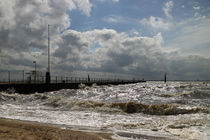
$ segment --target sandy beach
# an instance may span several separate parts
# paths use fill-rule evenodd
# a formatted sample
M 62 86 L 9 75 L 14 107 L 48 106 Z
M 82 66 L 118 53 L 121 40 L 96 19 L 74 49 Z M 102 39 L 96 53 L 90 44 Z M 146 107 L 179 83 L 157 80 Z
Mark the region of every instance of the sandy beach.
M 101 133 L 87 132 L 81 131 L 77 131 L 66 129 L 62 129 L 58 127 L 47 125 L 49 124 L 42 124 L 35 122 L 29 122 L 17 120 L 15 120 L 0 118 L 0 139 L 3 140 L 108 140 L 112 139 L 111 136 L 111 134 Z

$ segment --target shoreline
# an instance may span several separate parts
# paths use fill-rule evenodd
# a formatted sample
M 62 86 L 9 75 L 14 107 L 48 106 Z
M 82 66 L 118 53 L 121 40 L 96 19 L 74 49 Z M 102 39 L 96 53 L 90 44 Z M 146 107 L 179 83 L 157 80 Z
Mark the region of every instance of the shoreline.
M 0 139 L 3 140 L 29 140 L 55 140 L 112 140 L 112 137 L 111 139 L 112 134 L 108 133 L 91 132 L 75 130 L 65 129 L 60 128 L 53 125 L 35 122 L 28 121 L 16 120 L 4 118 L 0 118 Z

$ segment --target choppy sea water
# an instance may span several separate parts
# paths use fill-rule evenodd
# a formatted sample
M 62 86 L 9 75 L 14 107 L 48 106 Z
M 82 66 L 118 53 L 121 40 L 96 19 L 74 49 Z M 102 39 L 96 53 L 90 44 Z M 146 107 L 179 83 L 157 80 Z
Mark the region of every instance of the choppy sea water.
M 79 130 L 109 132 L 114 133 L 113 139 L 123 139 L 127 140 L 138 139 L 146 139 L 150 140 L 155 139 L 168 139 L 173 140 L 184 139 L 209 140 L 210 138 L 210 83 L 206 82 L 147 82 L 145 83 L 141 83 L 115 86 L 111 85 L 105 86 L 100 86 L 94 85 L 91 87 L 86 87 L 82 84 L 80 90 L 68 89 L 50 92 L 41 93 L 37 93 L 29 95 L 22 95 L 15 93 L 0 92 L 0 117 L 32 121 L 57 125 L 63 128 L 67 128 Z

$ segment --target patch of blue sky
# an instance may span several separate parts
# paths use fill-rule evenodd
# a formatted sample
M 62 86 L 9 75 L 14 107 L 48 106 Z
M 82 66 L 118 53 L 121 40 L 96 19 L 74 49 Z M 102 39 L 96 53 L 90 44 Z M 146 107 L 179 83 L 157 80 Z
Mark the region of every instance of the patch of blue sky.
M 190 1 L 186 1 L 176 0 L 178 1 L 174 1 L 174 6 L 171 12 L 173 16 L 175 21 L 179 21 L 183 20 L 187 18 L 192 18 L 195 14 L 197 12 L 201 14 L 202 15 L 208 15 L 209 13 L 208 8 L 210 5 L 210 1 L 208 0 L 201 0 L 196 2 L 189 0 Z M 193 9 L 196 7 L 197 7 L 197 9 Z
M 140 24 L 140 20 L 145 18 L 147 19 L 151 16 L 160 18 L 167 22 L 178 24 L 183 21 L 189 18 L 195 18 L 195 14 L 199 14 L 204 16 L 208 16 L 210 11 L 208 10 L 210 6 L 210 0 L 202 0 L 196 1 L 190 0 L 186 1 L 180 0 L 173 0 L 173 7 L 170 12 L 172 19 L 167 18 L 167 17 L 164 13 L 163 8 L 166 2 L 171 1 L 161 0 L 119 0 L 119 2 L 115 3 L 111 0 L 92 0 L 93 5 L 92 10 L 90 16 L 85 16 L 82 12 L 78 12 L 77 10 L 70 11 L 69 14 L 71 18 L 71 24 L 70 28 L 74 30 L 81 31 L 86 31 L 96 29 L 104 29 L 102 28 L 113 29 L 119 32 L 125 32 L 132 35 L 131 31 L 136 32 L 140 32 L 144 36 L 155 36 L 158 32 L 162 32 L 163 37 L 164 35 L 164 41 L 171 38 L 166 36 L 174 36 L 172 35 L 176 29 L 173 25 L 169 30 L 154 29 Z M 196 10 L 193 7 L 201 7 Z
M 98 42 L 94 42 L 91 46 L 88 51 L 88 53 L 92 53 L 96 51 L 98 48 L 101 48 L 101 46 Z
M 119 32 L 127 31 L 127 30 L 135 28 L 139 28 L 138 24 L 139 26 L 138 20 L 145 17 L 149 17 L 152 13 L 155 16 L 159 15 L 163 12 L 162 11 L 158 9 L 161 8 L 162 4 L 160 4 L 153 0 L 152 2 L 153 4 L 152 5 L 148 2 L 145 0 L 141 1 L 137 0 L 132 1 L 128 0 L 122 0 L 124 1 L 119 1 L 119 3 L 107 2 L 97 2 L 93 7 L 91 13 L 92 14 L 88 17 L 83 14 L 82 13 L 75 10 L 69 12 L 71 19 L 71 27 L 69 28 L 81 31 L 98 28 L 98 29 L 105 28 L 111 28 L 116 30 Z M 107 22 L 103 20 L 105 18 L 110 16 L 121 17 L 121 21 L 117 22 Z M 123 20 L 124 20 L 124 22 L 120 24 L 119 23 Z M 156 7 L 156 4 L 160 5 L 158 6 L 159 8 Z
M 33 47 L 32 52 L 36 53 L 40 53 L 42 51 L 40 49 L 34 48 Z

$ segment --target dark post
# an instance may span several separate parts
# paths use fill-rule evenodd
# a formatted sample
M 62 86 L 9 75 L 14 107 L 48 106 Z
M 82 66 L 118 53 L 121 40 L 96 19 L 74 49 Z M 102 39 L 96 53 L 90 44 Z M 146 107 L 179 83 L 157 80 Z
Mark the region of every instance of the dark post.
M 36 61 L 33 61 L 33 63 L 35 64 L 35 68 L 34 79 L 35 84 L 36 82 Z
M 90 82 L 90 77 L 88 73 L 88 82 Z
M 166 83 L 167 82 L 166 77 L 166 72 L 164 75 L 164 82 Z
M 46 83 L 49 84 L 50 84 L 51 79 L 50 78 L 50 72 L 46 72 Z
M 8 81 L 10 84 L 10 71 L 8 71 Z
M 23 84 L 24 82 L 24 69 L 23 71 Z

